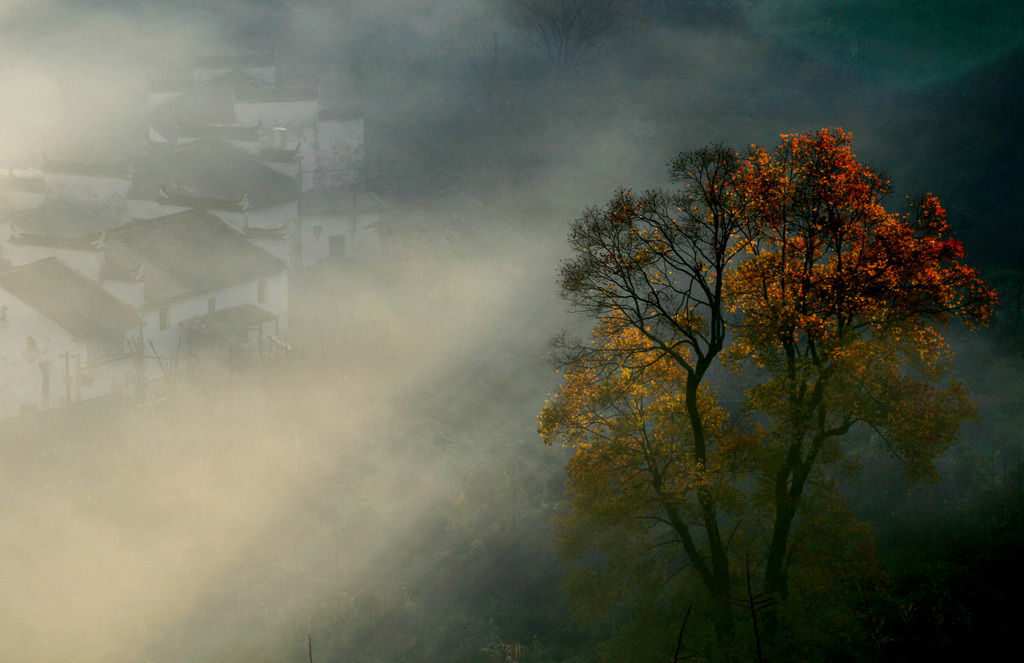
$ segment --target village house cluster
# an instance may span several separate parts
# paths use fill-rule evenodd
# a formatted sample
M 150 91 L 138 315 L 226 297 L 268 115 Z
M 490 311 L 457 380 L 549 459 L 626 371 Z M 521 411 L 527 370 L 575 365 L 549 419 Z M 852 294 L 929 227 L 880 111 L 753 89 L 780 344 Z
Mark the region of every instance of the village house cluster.
M 167 378 L 185 365 L 216 358 L 231 362 L 287 350 L 289 275 L 323 262 L 372 255 L 378 247 L 377 228 L 385 205 L 366 187 L 362 117 L 321 107 L 317 81 L 281 79 L 270 55 L 197 58 L 190 79 L 152 84 L 148 94 L 148 143 L 141 155 L 114 164 L 45 160 L 41 168 L 7 173 L 5 210 L 0 225 L 0 419 L 59 407 L 118 391 L 130 398 L 153 399 Z

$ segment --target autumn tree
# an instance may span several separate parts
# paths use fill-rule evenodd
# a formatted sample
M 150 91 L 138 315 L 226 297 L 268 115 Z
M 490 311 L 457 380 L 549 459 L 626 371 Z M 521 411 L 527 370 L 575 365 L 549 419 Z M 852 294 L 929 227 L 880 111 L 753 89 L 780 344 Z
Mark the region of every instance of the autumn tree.
M 763 590 L 785 605 L 792 569 L 801 562 L 801 528 L 811 531 L 821 519 L 808 509 L 838 509 L 833 477 L 852 466 L 851 449 L 842 442 L 855 430 L 872 430 L 884 449 L 903 461 L 909 479 L 932 476 L 934 459 L 956 439 L 960 421 L 974 413 L 965 389 L 950 377 L 951 359 L 941 331 L 953 318 L 976 325 L 989 319 L 995 296 L 963 262 L 962 245 L 950 238 L 944 212 L 935 197 L 925 197 L 906 214 L 889 213 L 880 204 L 889 191 L 888 181 L 854 159 L 848 134 L 838 129 L 786 136 L 775 150 L 754 147 L 742 155 L 719 145 L 678 156 L 669 170 L 678 191 L 618 192 L 606 207 L 590 209 L 574 224 L 569 239 L 574 255 L 561 267 L 563 294 L 575 307 L 597 319 L 594 342 L 560 341 L 566 381 L 539 418 L 544 439 L 576 450 L 568 469 L 573 509 L 564 528 L 567 555 L 581 559 L 595 547 L 613 556 L 611 541 L 643 541 L 654 560 L 678 559 L 677 569 L 691 568 L 710 600 L 709 616 L 720 642 L 731 641 L 735 623 L 728 599 L 734 593 L 739 555 L 750 558 Z M 725 363 L 750 383 L 741 409 L 718 405 L 709 379 Z M 603 528 L 630 522 L 629 535 L 610 540 Z

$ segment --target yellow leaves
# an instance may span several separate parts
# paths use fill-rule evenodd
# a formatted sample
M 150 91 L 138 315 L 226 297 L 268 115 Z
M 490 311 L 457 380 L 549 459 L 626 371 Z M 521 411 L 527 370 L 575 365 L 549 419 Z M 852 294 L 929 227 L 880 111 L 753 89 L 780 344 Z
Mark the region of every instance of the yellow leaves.
M 881 204 L 891 185 L 856 160 L 848 132 L 828 128 L 809 134 L 784 134 L 774 151 L 755 146 L 744 156 L 721 149 L 680 155 L 670 172 L 683 185 L 679 194 L 619 192 L 606 207 L 592 210 L 575 225 L 569 241 L 578 253 L 562 272 L 570 301 L 599 318 L 591 347 L 571 346 L 564 357 L 571 365 L 558 392 L 546 403 L 537 423 L 545 442 L 573 449 L 568 469 L 571 505 L 561 531 L 578 561 L 600 549 L 609 568 L 619 560 L 686 559 L 711 591 L 719 591 L 707 566 L 707 551 L 717 546 L 718 559 L 738 559 L 741 551 L 762 559 L 786 560 L 770 584 L 785 589 L 788 564 L 828 558 L 834 542 L 815 531 L 834 523 L 838 498 L 829 478 L 855 469 L 857 459 L 842 443 L 854 426 L 874 428 L 886 450 L 904 460 L 909 478 L 928 478 L 934 458 L 955 440 L 960 422 L 975 413 L 965 389 L 947 376 L 952 362 L 941 331 L 951 317 L 982 325 L 990 316 L 995 296 L 963 262 L 963 247 L 950 237 L 944 209 L 932 195 L 921 200 L 909 215 L 888 213 Z M 730 416 L 702 381 L 718 377 L 718 360 L 754 381 Z M 592 578 L 580 576 L 580 586 L 593 587 Z
M 813 347 L 816 362 L 830 363 L 834 353 L 859 335 L 891 330 L 907 321 L 912 325 L 935 326 L 954 314 L 970 323 L 983 323 L 990 317 L 994 300 L 991 290 L 982 285 L 974 271 L 959 264 L 963 247 L 948 237 L 944 210 L 934 196 L 925 196 L 910 217 L 886 213 L 877 200 L 887 189 L 887 183 L 856 161 L 850 149 L 850 135 L 840 129 L 825 129 L 809 135 L 786 134 L 773 155 L 762 149 L 754 150 L 740 169 L 738 185 L 760 231 L 751 249 L 753 256 L 727 275 L 728 309 L 739 317 L 734 329 L 738 341 L 729 355 L 749 358 L 762 368 L 777 360 L 783 345 L 790 345 L 805 359 Z
M 743 464 L 737 460 L 745 443 L 738 441 L 728 443 L 728 416 L 706 388 L 698 391 L 698 405 L 712 450 L 704 462 L 697 459 L 687 409 L 685 392 L 688 375 L 679 365 L 656 349 L 642 331 L 624 324 L 622 317 L 614 315 L 603 318 L 595 332 L 594 352 L 566 371 L 564 384 L 548 402 L 539 418 L 540 432 L 547 443 L 562 443 L 576 452 L 568 470 L 576 500 L 593 499 L 611 489 L 649 494 L 656 476 L 664 496 L 670 495 L 681 504 L 694 498 L 695 493 L 730 482 Z

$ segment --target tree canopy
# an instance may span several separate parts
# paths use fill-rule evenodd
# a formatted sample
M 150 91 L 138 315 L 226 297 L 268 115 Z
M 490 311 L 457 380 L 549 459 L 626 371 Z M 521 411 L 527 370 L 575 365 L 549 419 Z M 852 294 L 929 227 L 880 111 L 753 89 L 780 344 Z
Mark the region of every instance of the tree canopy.
M 731 600 L 738 590 L 738 573 L 747 560 L 763 591 L 786 609 L 794 573 L 824 565 L 820 546 L 845 546 L 834 524 L 850 521 L 835 489 L 835 478 L 856 465 L 851 432 L 870 432 L 883 450 L 902 460 L 909 480 L 932 476 L 934 460 L 957 438 L 960 422 L 974 414 L 966 389 L 951 377 L 952 359 L 941 331 L 955 318 L 971 326 L 988 322 L 996 296 L 963 261 L 963 248 L 951 235 L 938 199 L 926 195 L 905 213 L 890 213 L 882 205 L 890 182 L 854 158 L 850 135 L 838 128 L 784 137 L 774 151 L 754 146 L 742 154 L 718 144 L 680 155 L 669 166 L 677 191 L 618 192 L 606 206 L 587 210 L 569 233 L 572 256 L 561 268 L 564 298 L 597 320 L 593 342 L 559 339 L 565 382 L 540 415 L 543 439 L 575 449 L 568 470 L 572 508 L 562 524 L 562 548 L 579 570 L 614 567 L 616 558 L 647 574 L 650 602 L 690 569 L 708 600 L 706 614 L 721 644 L 732 641 L 736 627 Z M 715 393 L 739 381 L 746 385 L 741 406 L 723 407 Z M 722 364 L 740 375 L 723 381 Z
M 508 0 L 505 4 L 505 13 L 512 24 L 525 33 L 528 37 L 544 54 L 555 70 L 562 73 L 577 65 L 610 38 L 621 26 L 624 19 L 623 12 L 615 0 Z

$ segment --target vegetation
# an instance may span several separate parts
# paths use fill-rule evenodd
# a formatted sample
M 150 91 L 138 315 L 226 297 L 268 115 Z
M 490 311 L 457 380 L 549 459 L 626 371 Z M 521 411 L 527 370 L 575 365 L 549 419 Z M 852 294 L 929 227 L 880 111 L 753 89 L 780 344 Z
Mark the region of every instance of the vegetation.
M 541 415 L 541 435 L 576 451 L 569 467 L 572 508 L 562 524 L 562 551 L 574 562 L 578 603 L 590 613 L 628 605 L 649 625 L 651 604 L 663 615 L 685 604 L 677 596 L 704 596 L 720 652 L 735 646 L 737 630 L 732 604 L 742 560 L 748 560 L 763 593 L 779 603 L 765 618 L 777 655 L 794 653 L 805 639 L 797 619 L 823 585 L 836 584 L 850 588 L 871 578 L 869 540 L 849 516 L 837 490 L 837 480 L 857 466 L 846 440 L 872 430 L 879 444 L 902 462 L 908 480 L 933 476 L 933 462 L 957 437 L 960 422 L 975 413 L 964 386 L 950 378 L 951 357 L 941 331 L 954 318 L 972 325 L 987 322 L 996 299 L 971 268 L 962 265 L 962 245 L 950 238 L 944 211 L 934 197 L 925 197 L 906 214 L 890 214 L 881 205 L 890 183 L 854 159 L 848 134 L 834 128 L 811 134 L 786 136 L 774 151 L 754 147 L 743 156 L 718 145 L 678 156 L 670 168 L 679 192 L 618 193 L 606 207 L 590 209 L 573 227 L 569 241 L 575 255 L 561 269 L 565 298 L 598 321 L 594 344 L 562 339 L 565 383 Z M 725 362 L 748 382 L 741 409 L 724 407 L 710 386 L 713 370 Z

